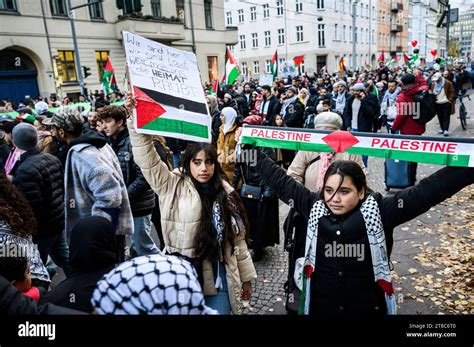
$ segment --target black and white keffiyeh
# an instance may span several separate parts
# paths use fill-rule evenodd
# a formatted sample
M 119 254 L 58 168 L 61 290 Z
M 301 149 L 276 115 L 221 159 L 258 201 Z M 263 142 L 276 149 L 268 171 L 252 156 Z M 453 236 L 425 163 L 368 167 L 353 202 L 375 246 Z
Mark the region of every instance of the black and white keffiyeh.
M 368 239 L 370 246 L 373 269 L 375 281 L 384 291 L 388 314 L 396 314 L 396 306 L 391 278 L 384 231 L 379 208 L 377 202 L 373 196 L 369 195 L 363 203 L 360 208 L 366 227 Z M 324 216 L 330 215 L 330 211 L 321 199 L 313 205 L 308 222 L 305 249 L 305 255 L 302 272 L 300 279 L 300 287 L 302 291 L 299 313 L 308 315 L 309 313 L 311 276 L 314 271 L 316 262 L 316 252 L 318 233 L 318 227 L 319 219 Z
M 192 315 L 217 314 L 217 311 L 205 306 L 205 300 L 195 271 L 191 264 L 185 260 L 174 256 L 155 254 L 135 258 L 122 264 L 107 274 L 99 281 L 91 299 L 92 305 L 98 314 L 135 315 L 143 314 L 158 315 Z

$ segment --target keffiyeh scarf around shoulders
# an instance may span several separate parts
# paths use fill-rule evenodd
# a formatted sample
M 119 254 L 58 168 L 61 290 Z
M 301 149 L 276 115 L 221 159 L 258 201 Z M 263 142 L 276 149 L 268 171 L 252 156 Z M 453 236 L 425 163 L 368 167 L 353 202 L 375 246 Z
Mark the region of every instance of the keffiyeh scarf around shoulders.
M 390 272 L 389 262 L 384 231 L 379 208 L 377 202 L 373 196 L 369 195 L 363 203 L 360 208 L 366 227 L 371 254 L 374 277 L 375 282 L 384 290 L 388 314 L 396 314 L 396 305 Z M 310 300 L 311 276 L 315 269 L 319 219 L 324 216 L 330 215 L 330 211 L 326 206 L 323 200 L 319 200 L 312 206 L 308 223 L 305 248 L 305 254 L 302 277 L 302 290 L 299 309 L 299 314 L 309 315 Z

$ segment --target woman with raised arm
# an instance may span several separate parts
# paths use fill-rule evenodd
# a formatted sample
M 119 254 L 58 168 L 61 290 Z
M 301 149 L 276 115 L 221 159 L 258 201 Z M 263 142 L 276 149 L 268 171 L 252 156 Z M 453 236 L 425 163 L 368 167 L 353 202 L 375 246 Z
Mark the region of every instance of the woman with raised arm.
M 394 314 L 396 310 L 389 263 L 389 258 L 393 244 L 393 228 L 415 218 L 474 182 L 474 168 L 454 167 L 445 167 L 423 180 L 416 186 L 401 190 L 392 195 L 386 196 L 372 192 L 367 186 L 366 177 L 360 165 L 352 161 L 336 161 L 331 164 L 325 174 L 321 191 L 317 193 L 312 192 L 291 177 L 263 153 L 258 150 L 257 163 L 257 170 L 264 183 L 276 192 L 277 196 L 286 203 L 290 203 L 308 222 L 304 252 L 304 256 L 296 261 L 295 280 L 301 290 L 301 297 L 299 303 L 299 313 L 325 316 L 338 315 L 358 316 L 367 315 Z
M 217 153 L 213 144 L 195 143 L 189 146 L 182 156 L 178 171 L 170 172 L 162 162 L 152 143 L 152 136 L 137 133 L 130 119 L 128 124 L 135 162 L 140 168 L 147 181 L 158 196 L 161 213 L 161 221 L 165 246 L 164 252 L 187 258 L 196 267 L 207 305 L 216 310 L 221 314 L 240 313 L 242 306 L 242 300 L 249 300 L 252 291 L 251 280 L 257 277 L 253 263 L 247 247 L 248 222 L 242 202 L 239 196 L 225 179 L 224 173 L 217 159 Z M 131 110 L 137 103 L 130 94 L 126 106 Z

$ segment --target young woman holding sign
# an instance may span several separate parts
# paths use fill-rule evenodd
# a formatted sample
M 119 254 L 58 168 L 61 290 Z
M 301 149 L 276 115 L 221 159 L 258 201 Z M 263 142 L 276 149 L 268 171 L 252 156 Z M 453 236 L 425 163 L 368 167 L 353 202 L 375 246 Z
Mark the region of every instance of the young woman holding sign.
M 135 163 L 141 168 L 147 181 L 158 196 L 161 213 L 161 220 L 165 245 L 164 253 L 177 255 L 188 259 L 196 267 L 206 300 L 206 304 L 221 314 L 240 313 L 242 306 L 241 300 L 249 300 L 252 291 L 251 280 L 257 277 L 255 269 L 246 242 L 248 226 L 247 218 L 240 197 L 225 179 L 225 175 L 217 159 L 217 153 L 213 144 L 196 143 L 188 147 L 182 156 L 178 172 L 170 172 L 162 162 L 152 143 L 152 136 L 136 133 L 133 122 L 129 120 L 128 125 Z M 130 94 L 126 106 L 130 109 L 137 104 Z
M 393 228 L 415 218 L 474 182 L 474 168 L 452 167 L 445 167 L 421 181 L 418 185 L 398 191 L 393 195 L 383 197 L 380 193 L 372 193 L 367 184 L 365 175 L 359 164 L 352 161 L 335 161 L 329 166 L 324 177 L 322 189 L 319 193 L 312 192 L 291 177 L 263 153 L 259 151 L 257 158 L 257 170 L 265 185 L 270 186 L 281 200 L 292 205 L 308 222 L 305 246 L 302 258 L 296 261 L 295 280 L 301 290 L 298 313 L 322 316 L 342 315 L 351 316 L 392 314 L 397 313 L 390 273 L 389 258 L 393 244 Z M 357 250 L 363 250 L 359 255 Z

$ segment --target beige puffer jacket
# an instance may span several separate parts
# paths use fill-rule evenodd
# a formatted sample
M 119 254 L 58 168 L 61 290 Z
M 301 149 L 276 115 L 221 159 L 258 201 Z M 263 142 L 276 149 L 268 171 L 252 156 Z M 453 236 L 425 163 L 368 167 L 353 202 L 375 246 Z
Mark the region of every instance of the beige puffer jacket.
M 137 134 L 130 120 L 128 124 L 134 159 L 149 184 L 159 197 L 161 216 L 161 221 L 166 253 L 178 253 L 191 258 L 195 257 L 195 251 L 193 247 L 194 239 L 200 223 L 201 209 L 201 202 L 200 197 L 190 178 L 183 176 L 176 172 L 170 172 L 157 153 L 152 142 L 152 135 Z M 232 248 L 230 244 L 226 244 L 224 250 L 225 263 L 230 303 L 234 314 L 239 314 L 242 308 L 242 304 L 240 299 L 242 283 L 249 281 L 257 277 L 256 271 L 247 247 L 245 239 L 245 232 L 234 219 L 232 222 L 235 234 L 234 243 L 234 254 L 232 254 Z M 214 284 L 214 278 L 211 262 L 203 261 L 203 276 L 204 280 L 203 291 L 205 295 L 213 295 L 217 294 Z M 227 193 L 233 193 L 233 189 L 225 180 L 223 183 Z
M 318 157 L 322 153 L 316 152 L 299 151 L 288 169 L 287 174 L 299 182 L 305 185 L 305 187 L 312 191 L 316 191 L 316 186 L 320 169 L 320 160 L 316 161 L 310 165 L 309 165 L 312 160 Z M 345 153 L 336 153 L 331 162 L 338 160 L 351 160 L 356 162 L 363 170 L 367 174 L 365 166 L 360 155 L 356 155 Z

